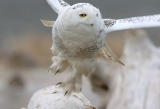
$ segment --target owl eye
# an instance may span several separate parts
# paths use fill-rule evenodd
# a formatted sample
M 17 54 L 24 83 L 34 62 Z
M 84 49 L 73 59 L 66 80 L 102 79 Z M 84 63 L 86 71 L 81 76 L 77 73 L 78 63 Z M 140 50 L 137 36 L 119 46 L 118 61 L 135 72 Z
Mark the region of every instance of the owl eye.
M 78 15 L 81 17 L 86 17 L 88 15 L 85 13 L 83 13 Z

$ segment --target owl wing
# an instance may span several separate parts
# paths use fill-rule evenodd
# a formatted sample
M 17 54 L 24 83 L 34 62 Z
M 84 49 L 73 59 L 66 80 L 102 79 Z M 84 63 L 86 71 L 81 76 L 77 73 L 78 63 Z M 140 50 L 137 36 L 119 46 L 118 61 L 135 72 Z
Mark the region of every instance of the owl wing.
M 42 24 L 46 27 L 53 27 L 55 21 L 50 21 L 42 19 L 41 20 Z
M 106 58 L 111 60 L 117 62 L 122 65 L 126 65 L 112 52 L 112 51 L 110 47 L 106 44 L 104 47 L 102 47 L 100 51 L 102 55 Z
M 54 11 L 59 14 L 61 11 L 62 10 L 64 10 L 62 9 L 68 6 L 70 6 L 70 5 L 62 0 L 47 0 L 47 2 Z
M 160 26 L 160 14 L 158 15 L 152 15 L 148 16 L 136 17 L 121 19 L 116 19 L 118 20 L 112 19 L 104 19 L 104 22 L 106 26 L 106 31 L 110 32 L 114 31 L 123 30 L 129 29 L 144 28 L 156 27 Z

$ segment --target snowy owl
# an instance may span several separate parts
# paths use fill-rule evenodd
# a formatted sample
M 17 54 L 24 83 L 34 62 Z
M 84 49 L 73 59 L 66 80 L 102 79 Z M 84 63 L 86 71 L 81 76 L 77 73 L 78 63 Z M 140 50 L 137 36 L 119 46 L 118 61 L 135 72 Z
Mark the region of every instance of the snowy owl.
M 56 74 L 57 73 L 63 72 L 69 66 L 71 66 L 73 73 L 71 78 L 62 85 L 66 88 L 66 90 L 65 94 L 70 93 L 73 91 L 80 91 L 81 89 L 81 82 L 82 75 L 86 75 L 86 76 L 93 72 L 95 68 L 94 60 L 97 53 L 101 52 L 105 57 L 117 62 L 121 64 L 124 64 L 116 57 L 108 46 L 105 40 L 107 33 L 114 31 L 120 30 L 140 28 L 155 27 L 156 27 L 160 26 L 160 15 L 145 16 L 141 17 L 137 17 L 122 19 L 103 19 L 99 10 L 99 9 L 88 3 L 80 3 L 72 5 L 70 5 L 62 0 L 47 0 L 48 3 L 51 7 L 58 15 L 58 17 L 56 21 L 48 21 L 42 20 L 43 24 L 48 27 L 52 27 L 52 34 L 53 44 L 51 49 L 54 55 L 52 59 L 53 63 L 50 68 L 51 71 Z

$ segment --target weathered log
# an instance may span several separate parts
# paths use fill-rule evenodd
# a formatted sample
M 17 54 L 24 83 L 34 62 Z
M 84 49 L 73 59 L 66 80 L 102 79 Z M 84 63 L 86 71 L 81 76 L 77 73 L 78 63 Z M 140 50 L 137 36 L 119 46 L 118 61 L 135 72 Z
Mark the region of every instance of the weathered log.
M 90 78 L 90 82 L 91 80 L 93 90 L 97 93 L 102 97 L 101 108 L 105 108 L 106 105 L 106 109 L 160 109 L 160 48 L 156 47 L 150 40 L 147 36 L 146 32 L 145 32 L 141 30 L 130 30 L 123 33 L 122 33 L 126 40 L 124 45 L 124 49 L 122 55 L 122 59 L 125 63 L 125 66 L 123 67 L 114 63 L 109 63 L 111 62 L 104 61 L 104 59 L 97 59 L 97 68 L 96 72 L 91 75 Z M 108 87 L 107 91 L 106 87 Z
M 126 66 L 122 69 L 120 75 L 121 79 L 116 81 L 117 85 L 114 90 L 112 95 L 109 99 L 108 105 L 107 109 L 160 109 L 160 49 L 155 46 L 154 45 L 149 39 L 144 31 L 138 30 L 132 30 L 127 33 L 126 41 L 124 49 L 124 53 L 123 56 L 125 59 Z
M 73 93 L 69 96 L 66 96 L 65 93 L 64 89 L 62 87 L 58 86 L 50 86 L 52 87 L 45 88 L 40 90 L 34 94 L 30 101 L 28 105 L 28 108 L 26 109 L 95 109 L 90 103 L 88 99 L 81 93 Z

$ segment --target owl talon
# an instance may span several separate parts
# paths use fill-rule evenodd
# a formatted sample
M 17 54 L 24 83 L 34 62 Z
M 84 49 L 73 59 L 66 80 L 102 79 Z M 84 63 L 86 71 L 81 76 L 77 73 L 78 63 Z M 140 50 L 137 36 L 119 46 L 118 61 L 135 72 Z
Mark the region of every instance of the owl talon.
M 60 69 L 58 69 L 59 70 L 56 70 L 55 74 L 56 76 L 59 72 L 60 74 Z
M 69 65 L 67 61 L 61 57 L 59 56 L 53 56 L 52 60 L 53 62 L 51 66 L 48 70 L 49 72 L 53 72 L 56 76 L 58 73 L 62 73 L 66 68 L 68 68 Z
M 60 82 L 55 85 L 57 86 L 61 86 L 65 84 L 62 82 Z
M 64 95 L 65 97 L 68 93 L 69 94 L 67 90 Z

